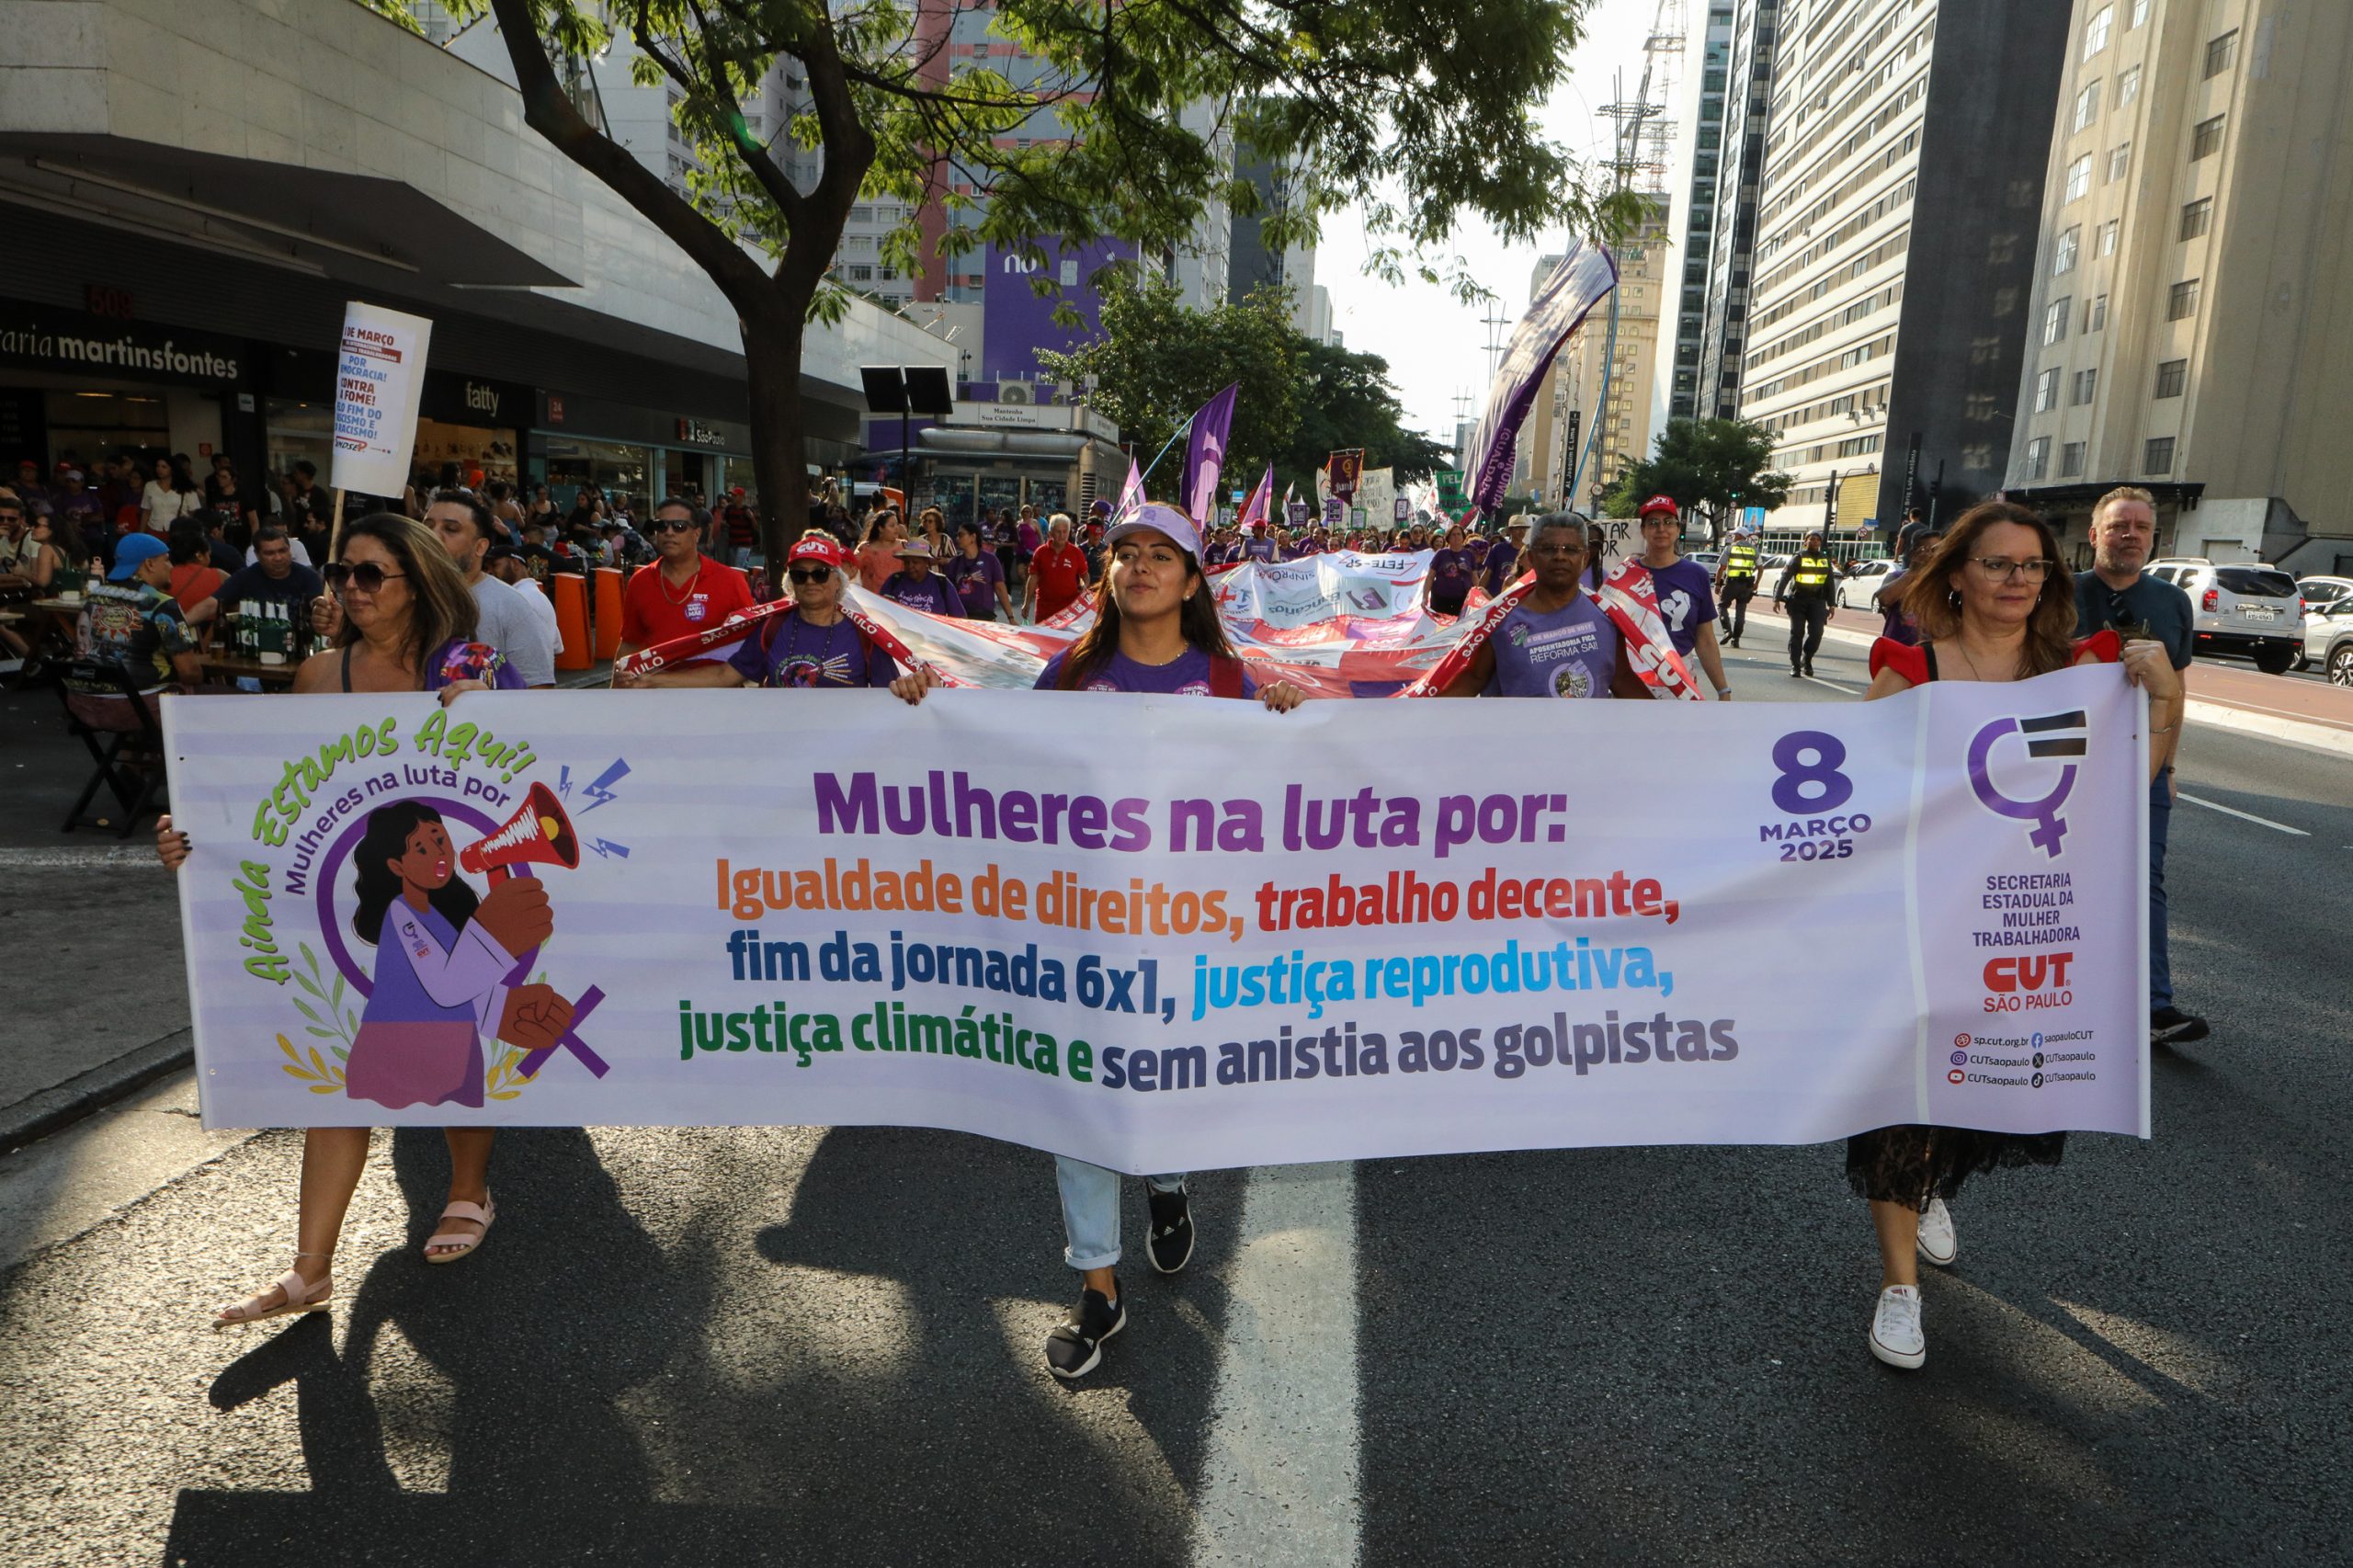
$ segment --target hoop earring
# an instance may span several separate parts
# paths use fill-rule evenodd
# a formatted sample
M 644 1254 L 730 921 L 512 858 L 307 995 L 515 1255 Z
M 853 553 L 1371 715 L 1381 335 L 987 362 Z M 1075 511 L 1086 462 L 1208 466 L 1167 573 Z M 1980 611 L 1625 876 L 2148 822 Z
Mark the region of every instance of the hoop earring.
M 1949 589 L 1948 599 L 1949 608 L 1956 611 L 1961 609 L 1962 603 L 1962 599 L 1957 589 Z

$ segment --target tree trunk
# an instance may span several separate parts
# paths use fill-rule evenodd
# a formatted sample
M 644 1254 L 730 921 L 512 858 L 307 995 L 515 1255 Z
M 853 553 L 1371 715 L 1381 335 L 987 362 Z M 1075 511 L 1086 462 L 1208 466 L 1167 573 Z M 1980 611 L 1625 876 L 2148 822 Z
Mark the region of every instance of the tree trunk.
M 808 502 L 803 400 L 800 371 L 806 320 L 803 308 L 779 301 L 743 315 L 742 329 L 748 385 L 748 407 L 761 541 L 772 586 L 781 588 L 786 553 L 807 524 Z

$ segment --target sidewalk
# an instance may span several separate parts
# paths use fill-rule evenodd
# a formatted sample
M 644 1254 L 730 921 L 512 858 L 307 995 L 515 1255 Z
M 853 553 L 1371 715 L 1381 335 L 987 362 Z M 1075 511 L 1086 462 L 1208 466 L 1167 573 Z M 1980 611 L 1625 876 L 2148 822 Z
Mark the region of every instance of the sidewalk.
M 2188 722 L 2319 749 L 2353 758 L 2353 691 L 2313 679 L 2266 675 L 2248 665 L 2201 659 L 2188 675 L 2192 695 L 2185 714 Z M 1751 601 L 1745 652 L 1777 652 L 1787 645 L 1788 619 L 1769 609 L 1769 599 Z M 1878 636 L 1880 618 L 1861 610 L 1834 610 L 1824 639 L 1867 648 Z

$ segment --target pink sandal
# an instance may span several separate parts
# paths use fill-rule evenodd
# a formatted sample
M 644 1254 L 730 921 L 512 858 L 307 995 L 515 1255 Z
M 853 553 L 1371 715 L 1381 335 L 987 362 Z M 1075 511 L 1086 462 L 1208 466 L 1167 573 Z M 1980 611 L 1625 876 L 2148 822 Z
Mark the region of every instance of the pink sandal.
M 464 1200 L 453 1200 L 446 1206 L 440 1219 L 446 1221 L 453 1219 L 474 1221 L 480 1224 L 481 1232 L 472 1234 L 446 1233 L 434 1234 L 424 1244 L 426 1263 L 435 1265 L 453 1263 L 471 1254 L 485 1238 L 495 1213 L 494 1199 L 486 1192 L 484 1204 L 479 1205 Z M 442 1246 L 455 1249 L 437 1255 L 431 1249 Z
M 305 1281 L 291 1268 L 275 1285 L 284 1298 L 278 1305 L 261 1306 L 267 1290 L 220 1307 L 212 1326 L 217 1331 L 286 1316 L 326 1311 L 331 1307 L 332 1289 L 331 1272 L 314 1282 Z M 296 1254 L 301 1256 L 320 1255 Z

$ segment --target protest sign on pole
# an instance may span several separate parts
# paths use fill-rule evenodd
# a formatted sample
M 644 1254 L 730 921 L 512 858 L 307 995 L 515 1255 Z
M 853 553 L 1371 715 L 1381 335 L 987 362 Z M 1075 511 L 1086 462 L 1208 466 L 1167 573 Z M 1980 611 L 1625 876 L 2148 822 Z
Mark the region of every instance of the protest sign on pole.
M 408 484 L 414 460 L 416 419 L 432 327 L 430 320 L 358 301 L 348 302 L 338 355 L 331 485 L 337 491 L 398 498 Z
M 913 710 L 883 695 L 673 691 L 615 726 L 613 698 L 505 694 L 165 699 L 176 818 L 195 846 L 178 878 L 207 1125 L 903 1125 L 961 1129 L 1135 1172 L 1516 1148 L 1643 1143 L 1813 1142 L 1891 1124 L 2146 1133 L 2146 705 L 2112 665 L 2012 684 L 1940 682 L 1870 705 L 1310 703 L 1294 712 L 1176 698 L 942 690 Z M 543 878 L 553 934 L 517 952 L 510 879 Z M 824 702 L 823 732 L 745 721 L 761 703 Z

